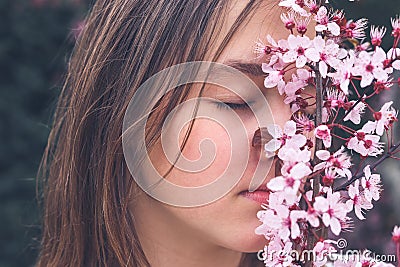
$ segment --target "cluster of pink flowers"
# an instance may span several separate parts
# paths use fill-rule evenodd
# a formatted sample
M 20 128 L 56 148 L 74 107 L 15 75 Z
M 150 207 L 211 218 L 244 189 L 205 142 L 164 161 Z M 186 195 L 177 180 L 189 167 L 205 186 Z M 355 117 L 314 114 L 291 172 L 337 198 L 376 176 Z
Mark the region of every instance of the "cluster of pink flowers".
M 280 5 L 288 12 L 281 15 L 282 22 L 290 32 L 287 39 L 275 40 L 269 35 L 266 39 L 266 43 L 258 42 L 255 50 L 259 57 L 264 57 L 266 62 L 262 64 L 262 69 L 267 75 L 264 82 L 266 88 L 277 88 L 279 93 L 285 97 L 284 102 L 290 106 L 294 114 L 282 129 L 277 125 L 271 125 L 266 128 L 273 139 L 264 145 L 266 157 L 274 156 L 283 163 L 279 175 L 266 184 L 271 192 L 268 202 L 257 215 L 262 224 L 256 229 L 256 233 L 265 236 L 268 241 L 264 251 L 279 250 L 283 251 L 312 249 L 316 251 L 335 242 L 320 233 L 319 229 L 324 228 L 328 229 L 337 236 L 351 225 L 349 213 L 353 211 L 358 219 L 363 220 L 365 212 L 373 207 L 373 202 L 379 200 L 381 191 L 381 176 L 373 172 L 375 167 L 383 160 L 394 156 L 399 150 L 399 144 L 395 144 L 388 134 L 387 150 L 381 136 L 390 131 L 397 120 L 397 112 L 390 102 L 384 103 L 378 111 L 369 104 L 371 98 L 390 88 L 394 84 L 400 82 L 393 79 L 391 75 L 394 70 L 400 70 L 400 48 L 397 48 L 400 38 L 400 17 L 392 18 L 393 47 L 387 52 L 380 46 L 387 29 L 383 27 L 372 26 L 370 31 L 371 43 L 361 42 L 366 38 L 367 19 L 346 20 L 343 11 L 329 10 L 314 0 L 281 0 Z M 300 266 L 291 256 L 283 257 L 267 258 L 265 262 L 266 266 Z M 369 157 L 376 157 L 377 165 L 358 166 L 361 172 L 352 173 L 352 159 L 356 154 L 362 159 Z M 309 21 L 314 21 L 316 35 L 312 38 L 306 35 Z M 311 86 L 320 91 L 321 99 L 306 93 L 305 88 Z M 307 114 L 307 109 L 320 101 L 319 115 Z M 337 261 L 334 266 L 359 266 L 360 261 L 345 262 Z M 399 243 L 399 228 L 395 228 L 392 239 Z M 353 47 L 349 47 L 346 40 L 358 40 Z M 315 261 L 313 266 L 322 266 L 325 262 Z M 310 237 L 314 237 L 314 243 L 310 248 Z M 373 119 L 367 119 L 368 112 Z M 342 180 L 341 186 L 336 184 Z

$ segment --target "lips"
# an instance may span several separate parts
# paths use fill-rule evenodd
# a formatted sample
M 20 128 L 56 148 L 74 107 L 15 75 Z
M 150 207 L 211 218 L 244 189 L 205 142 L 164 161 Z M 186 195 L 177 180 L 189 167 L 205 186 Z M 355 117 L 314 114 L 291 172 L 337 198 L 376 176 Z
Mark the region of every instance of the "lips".
M 268 190 L 267 184 L 261 184 L 255 191 L 251 192 L 247 191 L 249 190 L 244 190 L 239 193 L 239 195 L 253 201 L 258 203 L 261 204 L 267 203 L 269 196 L 271 192 L 269 188 Z M 275 177 L 281 175 L 280 172 L 282 165 L 281 166 L 282 162 L 277 156 L 274 157 L 275 173 Z M 265 178 L 268 180 L 270 179 Z
M 246 191 L 248 190 L 238 193 L 242 196 L 248 199 L 259 203 L 260 204 L 267 203 L 267 202 L 270 192 L 267 188 L 260 188 L 252 192 Z

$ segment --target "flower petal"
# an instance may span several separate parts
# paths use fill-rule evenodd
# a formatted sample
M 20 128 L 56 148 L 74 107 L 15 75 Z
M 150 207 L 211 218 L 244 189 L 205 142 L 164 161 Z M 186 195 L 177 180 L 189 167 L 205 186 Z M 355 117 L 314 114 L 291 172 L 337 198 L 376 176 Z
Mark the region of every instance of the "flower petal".
M 283 130 L 286 135 L 291 136 L 295 135 L 296 129 L 296 123 L 294 121 L 290 120 L 291 121 L 287 121 L 284 126 L 284 130 Z
M 314 62 L 318 62 L 320 60 L 320 56 L 318 52 L 315 48 L 310 48 L 305 51 L 305 53 L 306 57 L 310 59 L 310 60 Z
M 270 190 L 277 191 L 282 191 L 284 188 L 286 184 L 286 182 L 283 176 L 279 176 L 272 179 L 268 182 L 267 186 Z
M 318 150 L 317 152 L 316 150 L 316 155 L 319 159 L 323 160 L 327 160 L 331 155 L 329 151 L 325 150 Z
M 269 124 L 271 125 L 267 125 L 267 130 L 273 138 L 278 139 L 276 138 L 280 138 L 284 135 L 283 134 L 282 130 L 279 125 L 273 124 Z
M 341 226 L 339 220 L 337 218 L 333 217 L 332 219 L 331 217 L 330 224 L 331 230 L 335 235 L 339 235 L 339 234 L 341 231 Z
M 280 148 L 281 146 L 281 142 L 275 139 L 270 140 L 267 144 L 265 144 L 264 148 L 265 150 L 270 152 L 274 152 Z

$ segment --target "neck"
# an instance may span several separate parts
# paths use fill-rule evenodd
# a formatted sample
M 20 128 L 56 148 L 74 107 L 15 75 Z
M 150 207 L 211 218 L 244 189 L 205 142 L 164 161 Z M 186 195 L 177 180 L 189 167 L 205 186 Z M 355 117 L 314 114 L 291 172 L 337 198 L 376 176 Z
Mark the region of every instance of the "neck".
M 152 267 L 184 267 L 188 266 L 199 267 L 208 266 L 231 267 L 239 266 L 243 253 L 225 248 L 212 243 L 203 236 L 200 231 L 188 227 L 168 214 L 168 210 L 157 208 L 160 205 L 142 204 L 150 202 L 137 200 L 134 204 L 133 211 L 135 215 L 135 227 L 138 234 L 139 240 L 145 254 Z

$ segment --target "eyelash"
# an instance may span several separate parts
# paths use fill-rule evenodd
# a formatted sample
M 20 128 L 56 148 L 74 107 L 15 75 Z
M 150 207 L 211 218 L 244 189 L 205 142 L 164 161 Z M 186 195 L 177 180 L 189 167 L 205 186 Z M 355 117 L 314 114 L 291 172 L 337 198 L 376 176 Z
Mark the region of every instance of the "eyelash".
M 222 109 L 242 110 L 249 108 L 248 104 L 246 103 L 239 103 L 221 102 L 216 102 L 217 108 Z

